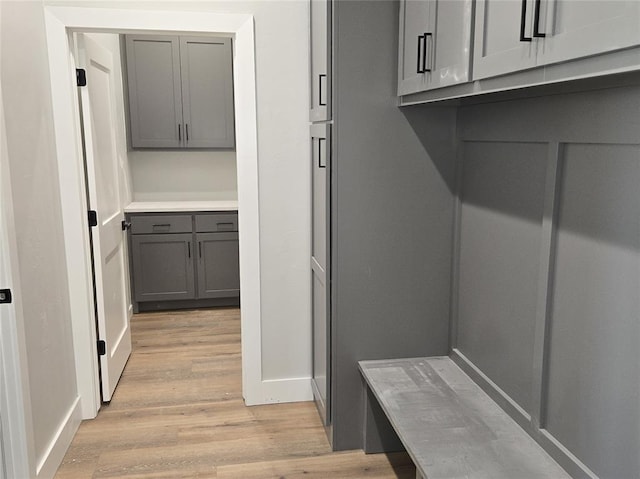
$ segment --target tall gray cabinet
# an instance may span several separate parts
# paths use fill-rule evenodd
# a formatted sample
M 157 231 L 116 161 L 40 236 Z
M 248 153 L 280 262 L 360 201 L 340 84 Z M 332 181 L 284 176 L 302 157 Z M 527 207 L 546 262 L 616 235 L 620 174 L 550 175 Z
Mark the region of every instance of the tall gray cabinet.
M 328 436 L 334 450 L 363 448 L 363 389 L 357 365 L 358 360 L 447 354 L 453 206 L 452 188 L 453 182 L 455 115 L 448 107 L 429 112 L 422 108 L 401 111 L 397 106 L 397 73 L 398 1 L 318 2 L 311 0 L 312 59 L 314 63 L 314 31 L 328 31 L 329 60 L 327 84 L 329 115 L 311 125 L 313 200 L 313 235 L 311 277 L 313 296 L 313 381 L 316 400 L 327 425 Z M 320 71 L 313 63 L 311 69 L 311 88 L 320 97 Z M 318 26 L 313 16 L 319 11 L 330 24 Z M 415 122 L 425 134 L 417 134 L 408 116 L 420 116 Z
M 312 387 L 315 401 L 325 426 L 331 425 L 330 371 L 331 355 L 331 267 L 330 263 L 331 253 L 330 225 L 331 211 L 330 195 L 331 191 L 331 100 L 330 88 L 331 54 L 331 36 L 332 0 L 310 0 L 310 121 L 314 122 L 310 127 L 312 211 L 312 236 L 310 270 L 311 274 L 312 318 Z

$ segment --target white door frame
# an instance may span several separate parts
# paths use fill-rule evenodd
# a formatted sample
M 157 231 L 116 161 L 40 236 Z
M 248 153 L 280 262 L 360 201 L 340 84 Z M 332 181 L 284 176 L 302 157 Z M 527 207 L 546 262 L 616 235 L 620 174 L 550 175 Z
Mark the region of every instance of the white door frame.
M 258 168 L 256 90 L 253 16 L 248 14 L 220 14 L 208 12 L 125 10 L 105 8 L 45 6 L 45 15 L 58 171 L 63 219 L 77 381 L 83 419 L 96 417 L 100 403 L 89 241 L 87 223 L 87 207 L 83 170 L 80 131 L 71 36 L 72 32 L 103 32 L 108 33 L 172 31 L 202 33 L 209 32 L 233 34 L 235 39 L 234 58 L 234 94 L 239 216 L 239 245 L 240 253 L 242 372 L 243 395 L 248 406 L 266 402 L 262 379 Z

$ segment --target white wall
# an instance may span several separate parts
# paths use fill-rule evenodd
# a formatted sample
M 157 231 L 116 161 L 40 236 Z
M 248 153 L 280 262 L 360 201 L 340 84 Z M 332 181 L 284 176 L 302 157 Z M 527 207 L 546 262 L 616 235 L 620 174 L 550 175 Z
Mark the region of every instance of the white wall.
M 30 416 L 26 422 L 32 426 L 26 435 L 32 437 L 34 453 L 29 465 L 32 477 L 47 477 L 53 474 L 72 434 L 79 423 L 77 396 L 66 267 L 56 162 L 44 21 L 42 5 L 36 2 L 2 2 L 1 55 L 1 77 L 7 140 L 6 145 L 13 199 L 20 290 L 23 314 L 16 319 L 24 321 L 28 384 L 31 400 Z
M 238 200 L 236 156 L 235 151 L 159 151 L 133 150 L 128 153 L 131 173 L 134 201 L 181 201 L 216 200 Z

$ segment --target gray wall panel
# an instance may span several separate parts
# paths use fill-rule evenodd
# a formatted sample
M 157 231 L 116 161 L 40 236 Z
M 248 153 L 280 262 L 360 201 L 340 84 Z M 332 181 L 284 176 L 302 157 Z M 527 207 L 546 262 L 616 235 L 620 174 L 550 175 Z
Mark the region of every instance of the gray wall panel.
M 531 413 L 532 369 L 538 275 L 546 167 L 546 145 L 539 143 L 471 143 L 465 143 L 461 190 L 462 200 L 460 234 L 458 329 L 457 347 L 525 410 Z
M 362 447 L 363 389 L 357 366 L 357 360 L 368 359 L 438 355 L 447 353 L 453 197 L 450 188 L 453 179 L 455 124 L 455 109 L 421 107 L 401 111 L 396 105 L 396 64 L 398 29 L 398 3 L 384 1 L 368 2 L 335 2 L 334 83 L 334 137 L 332 189 L 333 271 L 333 329 L 332 400 L 334 418 L 333 445 L 336 450 Z
M 599 476 L 606 479 L 640 477 L 640 376 L 640 214 L 640 146 L 571 144 L 565 146 L 558 229 L 550 343 L 547 429 Z

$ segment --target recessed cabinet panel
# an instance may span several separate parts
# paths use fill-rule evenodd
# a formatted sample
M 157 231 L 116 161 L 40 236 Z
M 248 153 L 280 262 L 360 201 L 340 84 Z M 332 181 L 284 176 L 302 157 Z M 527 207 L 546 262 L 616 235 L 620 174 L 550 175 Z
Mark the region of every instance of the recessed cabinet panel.
M 238 238 L 238 233 L 202 233 L 196 235 L 198 254 L 198 298 L 214 298 L 238 296 L 240 287 L 238 257 L 239 259 Z
M 557 228 L 557 243 L 551 304 L 547 417 L 546 429 L 600 478 L 640 478 L 640 464 L 637 453 L 640 448 L 640 348 L 640 302 L 637 297 L 640 286 L 640 226 L 638 185 L 640 181 L 640 146 L 619 144 L 566 144 L 562 157 L 562 179 Z
M 193 264 L 193 255 L 192 234 L 155 234 L 151 235 L 132 235 L 132 249 L 135 302 L 195 299 Z
M 538 266 L 542 228 L 546 166 L 546 145 L 540 143 L 466 142 L 464 148 L 464 154 L 461 193 L 462 198 L 460 228 L 458 315 L 458 349 L 525 410 L 531 413 L 532 369 L 537 299 Z
M 131 136 L 132 147 L 144 147 L 175 148 L 180 147 L 181 139 L 179 128 L 182 121 L 182 111 L 180 87 L 180 66 L 178 37 L 155 36 L 126 36 Z
M 180 37 L 183 107 L 186 147 L 225 147 L 230 148 L 234 146 L 234 128 L 231 39 L 225 38 Z

